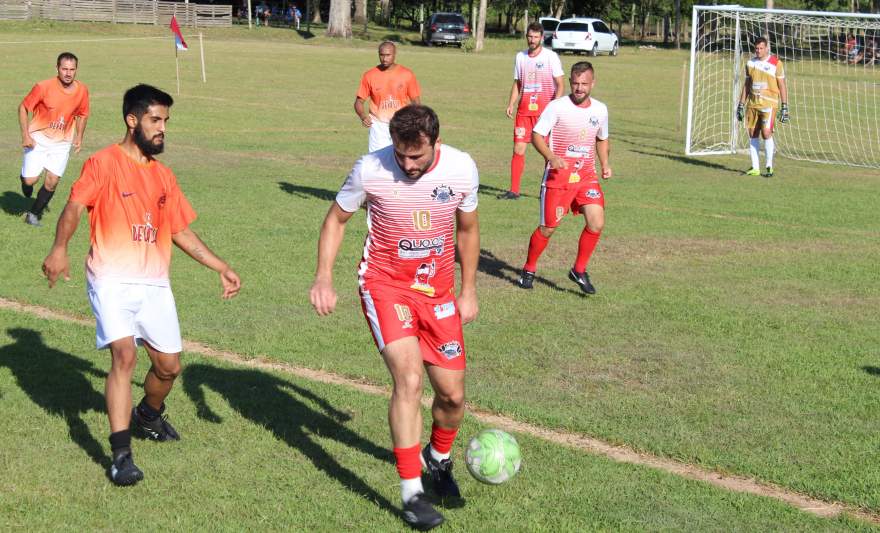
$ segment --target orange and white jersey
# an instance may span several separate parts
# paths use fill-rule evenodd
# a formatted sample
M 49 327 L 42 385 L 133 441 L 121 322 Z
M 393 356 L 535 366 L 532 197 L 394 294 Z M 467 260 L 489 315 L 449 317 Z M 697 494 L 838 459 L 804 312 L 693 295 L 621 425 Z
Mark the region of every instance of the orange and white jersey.
M 609 137 L 608 116 L 607 107 L 600 101 L 590 98 L 580 106 L 573 103 L 570 96 L 564 96 L 549 103 L 534 128 L 534 132 L 544 136 L 550 135 L 548 144 L 553 154 L 566 160 L 568 168 L 562 169 L 548 169 L 545 173 L 543 185 L 549 188 L 566 188 L 580 183 L 590 177 L 595 177 L 595 147 L 597 139 L 604 140 Z
M 520 90 L 520 99 L 517 114 L 523 116 L 539 116 L 549 102 L 554 99 L 556 89 L 555 78 L 563 76 L 564 72 L 559 57 L 555 52 L 542 47 L 540 52 L 534 57 L 529 56 L 528 50 L 517 52 L 514 69 L 514 79 L 519 82 Z
M 86 205 L 89 214 L 91 246 L 86 264 L 89 282 L 95 284 L 105 280 L 126 283 L 168 286 L 171 255 L 172 235 L 183 230 L 196 218 L 196 214 L 179 188 L 175 175 L 168 167 L 155 160 L 143 164 L 129 157 L 119 145 L 115 144 L 98 151 L 85 162 L 79 179 L 71 186 L 70 201 Z
M 751 58 L 746 64 L 745 73 L 747 77 L 748 108 L 761 108 L 778 107 L 780 97 L 778 79 L 784 79 L 784 70 L 782 61 L 775 55 L 769 55 L 765 61 L 755 57 Z
M 354 212 L 366 203 L 368 232 L 358 273 L 360 286 L 367 287 L 374 282 L 415 291 L 430 297 L 444 298 L 454 293 L 455 253 L 454 233 L 457 211 L 470 212 L 476 210 L 479 181 L 476 165 L 468 154 L 446 145 L 442 145 L 431 168 L 419 178 L 410 178 L 399 168 L 392 145 L 368 154 L 357 161 L 336 197 L 337 204 L 346 212 Z
M 384 70 L 374 67 L 363 74 L 357 94 L 357 98 L 364 100 L 370 100 L 370 114 L 383 122 L 388 123 L 396 111 L 412 102 L 414 98 L 420 97 L 420 88 L 414 73 L 408 68 L 396 64 L 391 68 Z
M 71 142 L 74 137 L 75 116 L 85 117 L 89 116 L 89 96 L 87 87 L 82 83 L 75 80 L 69 89 L 65 89 L 57 77 L 39 82 L 34 86 L 22 102 L 23 106 L 34 115 L 29 124 L 28 131 L 32 133 L 38 131 L 52 142 Z

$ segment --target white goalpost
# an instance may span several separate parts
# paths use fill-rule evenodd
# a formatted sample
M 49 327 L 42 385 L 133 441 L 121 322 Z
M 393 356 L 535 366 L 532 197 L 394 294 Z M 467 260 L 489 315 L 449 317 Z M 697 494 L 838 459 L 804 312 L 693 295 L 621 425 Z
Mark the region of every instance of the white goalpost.
M 736 109 L 744 78 L 745 63 L 753 54 L 753 41 L 762 35 L 768 39 L 771 52 L 783 60 L 791 117 L 789 124 L 777 123 L 774 134 L 778 154 L 794 159 L 862 167 L 880 168 L 880 15 L 742 8 L 737 6 L 693 6 L 687 123 L 685 151 L 687 155 L 731 154 L 748 148 L 748 135 L 744 126 L 736 120 Z

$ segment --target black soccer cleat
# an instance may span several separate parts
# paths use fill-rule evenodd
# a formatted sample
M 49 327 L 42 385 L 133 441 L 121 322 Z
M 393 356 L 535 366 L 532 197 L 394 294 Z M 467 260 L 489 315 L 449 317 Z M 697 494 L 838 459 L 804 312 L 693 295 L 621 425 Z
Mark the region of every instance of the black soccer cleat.
M 578 273 L 571 269 L 569 273 L 568 277 L 577 284 L 584 293 L 592 295 L 596 293 L 596 289 L 591 283 L 588 275 L 586 272 Z
M 521 197 L 519 193 L 515 193 L 511 191 L 507 191 L 504 193 L 500 194 L 496 197 L 497 199 L 510 200 L 517 200 Z
M 524 269 L 523 269 L 520 277 L 517 281 L 518 287 L 525 289 L 532 289 L 535 276 L 535 272 L 530 272 Z
M 442 514 L 437 511 L 430 502 L 424 493 L 418 493 L 403 505 L 403 518 L 409 526 L 417 530 L 426 531 L 438 526 L 444 522 L 444 518 Z
M 180 440 L 180 436 L 170 423 L 165 416 L 160 416 L 150 422 L 140 415 L 139 411 L 136 407 L 132 409 L 132 424 L 139 429 L 151 440 L 159 441 Z
M 435 460 L 431 455 L 430 450 L 430 443 L 423 448 L 421 455 L 421 459 L 424 467 L 430 476 L 432 481 L 435 494 L 442 499 L 447 498 L 461 498 L 461 494 L 458 485 L 454 479 L 452 474 L 453 462 L 449 459 L 444 459 L 440 461 Z
M 144 476 L 143 472 L 134 464 L 131 451 L 126 451 L 115 458 L 112 463 L 109 471 L 111 481 L 118 486 L 131 486 L 142 480 Z
M 25 223 L 32 226 L 37 227 L 43 227 L 38 216 L 30 212 L 27 212 L 24 219 Z

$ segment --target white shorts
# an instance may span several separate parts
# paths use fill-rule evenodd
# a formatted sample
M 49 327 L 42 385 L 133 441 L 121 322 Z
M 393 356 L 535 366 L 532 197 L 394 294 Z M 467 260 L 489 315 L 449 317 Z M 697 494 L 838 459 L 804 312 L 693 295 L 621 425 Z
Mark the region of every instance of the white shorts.
M 28 178 L 38 177 L 44 169 L 59 177 L 63 176 L 66 168 L 72 143 L 52 141 L 37 131 L 31 134 L 35 142 L 34 148 L 24 148 L 21 176 Z
M 87 290 L 92 309 L 96 319 L 96 348 L 101 349 L 108 348 L 111 342 L 127 337 L 134 337 L 136 344 L 142 345 L 145 341 L 157 351 L 171 354 L 183 351 L 178 319 L 174 298 L 170 287 L 130 283 L 110 282 L 102 282 L 98 284 L 88 283 Z
M 390 146 L 392 142 L 388 123 L 379 121 L 376 117 L 372 117 L 372 124 L 369 131 L 369 142 L 368 151 L 371 152 Z

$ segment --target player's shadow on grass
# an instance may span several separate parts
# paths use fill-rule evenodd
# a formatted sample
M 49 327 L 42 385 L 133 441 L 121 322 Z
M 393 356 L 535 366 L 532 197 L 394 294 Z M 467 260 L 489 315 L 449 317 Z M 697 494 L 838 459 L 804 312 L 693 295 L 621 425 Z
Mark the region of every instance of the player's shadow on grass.
M 18 193 L 6 191 L 0 197 L 0 208 L 6 213 L 10 215 L 16 216 L 24 214 L 30 207 L 33 201 L 32 199 L 29 199 Z
M 480 184 L 479 187 L 478 194 L 489 195 L 496 197 L 507 192 L 507 189 L 502 189 L 484 184 Z M 535 196 L 520 192 L 520 198 L 535 198 Z
M 518 284 L 521 269 L 513 266 L 498 258 L 491 251 L 481 248 L 478 266 L 478 271 L 485 274 L 507 282 L 513 285 L 519 289 Z M 534 281 L 536 285 L 541 284 L 545 285 L 557 291 L 566 292 L 580 296 L 585 296 L 582 292 L 559 286 L 554 282 L 543 277 L 536 275 Z
M 669 154 L 655 153 L 637 150 L 629 150 L 633 153 L 666 159 L 691 165 L 739 174 L 743 173 L 741 169 L 734 169 L 726 166 L 697 159 L 691 157 Z
M 292 184 L 293 183 L 283 182 L 278 182 L 279 188 L 284 192 L 303 199 L 314 198 L 327 201 L 334 201 L 337 193 L 334 191 L 312 187 Z
M 230 405 L 244 417 L 264 427 L 276 437 L 304 454 L 318 468 L 358 495 L 397 515 L 398 509 L 351 471 L 342 465 L 317 442 L 315 435 L 326 437 L 370 455 L 383 462 L 392 463 L 393 457 L 389 451 L 380 447 L 343 425 L 351 416 L 336 409 L 324 399 L 310 391 L 267 373 L 256 370 L 221 368 L 203 364 L 196 364 L 186 367 L 183 376 L 183 389 L 196 405 L 199 418 L 219 424 L 223 421 L 207 404 L 203 388 L 209 388 L 223 396 Z
M 880 377 L 880 367 L 872 366 L 863 366 L 862 369 L 867 373 L 873 376 Z
M 97 368 L 90 362 L 70 354 L 48 347 L 43 341 L 40 332 L 23 328 L 8 328 L 7 333 L 16 341 L 0 348 L 0 367 L 9 368 L 18 384 L 34 403 L 51 415 L 63 418 L 68 425 L 70 438 L 85 451 L 94 462 L 106 469 L 110 467 L 110 460 L 102 446 L 93 436 L 81 415 L 90 410 L 105 412 L 105 400 L 103 395 L 94 389 L 86 374 L 103 379 L 107 376 L 106 372 Z

